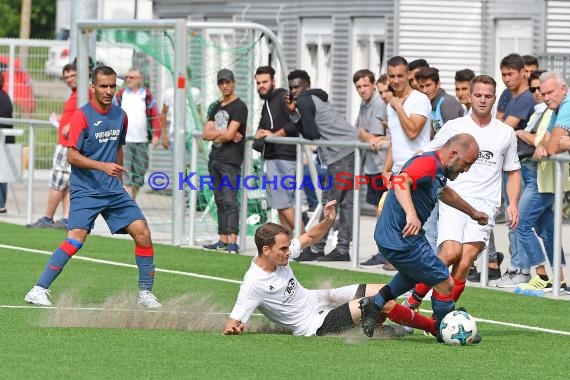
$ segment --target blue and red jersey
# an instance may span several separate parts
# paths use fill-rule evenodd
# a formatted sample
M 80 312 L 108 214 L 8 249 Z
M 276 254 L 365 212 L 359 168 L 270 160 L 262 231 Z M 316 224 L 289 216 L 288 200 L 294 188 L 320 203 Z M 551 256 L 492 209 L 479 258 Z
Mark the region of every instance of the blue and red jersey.
M 437 201 L 442 188 L 446 185 L 447 179 L 438 152 L 432 151 L 412 158 L 405 163 L 400 173 L 407 173 L 411 178 L 413 182 L 411 186 L 411 196 L 418 218 L 423 225 L 430 215 Z M 394 190 L 390 190 L 385 201 L 382 211 L 376 226 L 374 235 L 376 243 L 380 246 L 391 249 L 404 251 L 416 246 L 424 236 L 423 227 L 418 235 L 403 238 L 402 231 L 406 224 L 406 214 L 397 199 Z M 395 179 L 393 187 L 400 186 Z
M 93 160 L 103 162 L 116 163 L 119 146 L 125 144 L 128 121 L 126 114 L 119 106 L 112 105 L 105 111 L 97 107 L 93 102 L 89 102 L 76 111 L 71 118 L 68 142 L 68 147 L 72 147 L 79 151 L 82 155 Z M 84 169 L 72 165 L 72 172 L 70 186 L 70 192 L 72 196 L 76 195 L 81 196 L 107 195 L 111 193 L 120 193 L 124 192 L 122 184 L 118 177 L 110 176 L 102 171 L 94 169 Z

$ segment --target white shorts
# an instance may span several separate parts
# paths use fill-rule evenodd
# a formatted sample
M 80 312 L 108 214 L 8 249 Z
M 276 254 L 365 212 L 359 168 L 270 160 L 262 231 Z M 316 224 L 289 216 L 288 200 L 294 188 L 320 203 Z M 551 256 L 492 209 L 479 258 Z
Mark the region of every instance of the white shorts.
M 449 240 L 456 241 L 460 243 L 482 242 L 486 248 L 490 234 L 495 224 L 495 217 L 498 207 L 485 200 L 464 198 L 470 205 L 479 211 L 486 213 L 488 216 L 488 224 L 484 226 L 480 225 L 466 214 L 442 202 L 439 202 L 439 209 L 438 232 L 437 245 L 440 246 L 442 242 Z
M 311 290 L 311 295 L 313 298 L 310 321 L 307 322 L 310 324 L 309 333 L 304 335 L 308 336 L 316 335 L 317 330 L 321 327 L 325 319 L 329 312 L 337 307 L 354 299 L 359 285 L 356 284 L 343 287 L 330 289 Z

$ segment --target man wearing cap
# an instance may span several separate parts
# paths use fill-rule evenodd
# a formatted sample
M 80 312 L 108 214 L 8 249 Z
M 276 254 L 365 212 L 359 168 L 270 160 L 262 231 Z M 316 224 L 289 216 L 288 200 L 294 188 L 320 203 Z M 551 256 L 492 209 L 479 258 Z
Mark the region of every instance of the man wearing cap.
M 240 251 L 237 242 L 237 236 L 239 228 L 239 212 L 237 200 L 237 178 L 240 173 L 244 154 L 244 140 L 242 139 L 246 132 L 246 126 L 248 114 L 248 109 L 244 102 L 239 99 L 235 93 L 235 81 L 233 72 L 227 69 L 221 69 L 217 75 L 217 85 L 223 97 L 211 105 L 208 110 L 208 120 L 203 131 L 203 139 L 212 142 L 208 165 L 208 170 L 213 179 L 213 191 L 218 213 L 218 230 L 219 238 L 217 242 L 204 246 L 204 248 L 224 251 L 236 254 Z

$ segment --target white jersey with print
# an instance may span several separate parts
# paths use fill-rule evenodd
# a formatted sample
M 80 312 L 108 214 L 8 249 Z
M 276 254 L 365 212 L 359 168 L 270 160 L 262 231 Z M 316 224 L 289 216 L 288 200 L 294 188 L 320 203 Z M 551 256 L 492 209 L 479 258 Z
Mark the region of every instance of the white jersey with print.
M 498 208 L 501 204 L 501 188 L 503 171 L 512 171 L 520 169 L 520 165 L 517 153 L 517 141 L 513 128 L 493 117 L 488 125 L 481 127 L 475 122 L 470 114 L 447 122 L 434 138 L 424 149 L 426 151 L 440 149 L 450 137 L 460 133 L 467 133 L 472 135 L 478 143 L 480 150 L 479 157 L 468 172 L 460 174 L 456 180 L 446 182 L 452 188 L 462 197 L 468 199 L 472 198 L 486 200 Z
M 394 164 L 391 172 L 398 173 L 402 167 L 420 148 L 424 146 L 430 141 L 431 127 L 431 105 L 427 95 L 413 89 L 403 105 L 406 114 L 409 118 L 413 114 L 419 115 L 426 118 L 423 128 L 415 139 L 411 140 L 408 138 L 403 129 L 396 111 L 389 104 L 387 108 L 388 128 L 390 132 L 391 138 L 392 153 Z
M 281 327 L 291 331 L 293 335 L 308 336 L 315 335 L 317 330 L 322 324 L 327 314 L 335 307 L 347 301 L 347 299 L 327 301 L 327 290 L 308 290 L 301 285 L 289 265 L 278 266 L 274 272 L 266 272 L 257 265 L 254 258 L 249 269 L 244 276 L 236 302 L 229 317 L 245 324 L 257 307 L 267 318 Z M 292 239 L 290 247 L 291 259 L 299 256 L 301 251 L 299 239 Z M 356 287 L 349 288 L 341 288 L 351 291 L 350 298 L 354 296 Z

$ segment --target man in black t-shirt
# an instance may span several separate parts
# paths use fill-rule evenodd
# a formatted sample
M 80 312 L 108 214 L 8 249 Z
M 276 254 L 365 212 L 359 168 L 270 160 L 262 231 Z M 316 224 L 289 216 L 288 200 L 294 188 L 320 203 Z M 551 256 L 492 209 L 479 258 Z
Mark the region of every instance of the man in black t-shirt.
M 221 250 L 238 254 L 237 236 L 239 229 L 239 210 L 237 200 L 238 176 L 241 171 L 241 166 L 243 159 L 247 117 L 248 113 L 247 105 L 235 95 L 235 80 L 232 71 L 224 68 L 217 73 L 217 84 L 222 94 L 222 99 L 209 108 L 208 119 L 202 136 L 204 140 L 212 141 L 212 146 L 208 164 L 208 170 L 213 179 L 214 197 L 218 212 L 218 228 L 219 240 L 215 243 L 203 246 L 207 249 Z

